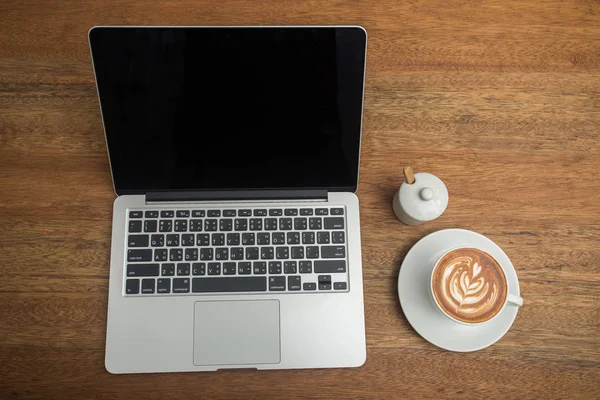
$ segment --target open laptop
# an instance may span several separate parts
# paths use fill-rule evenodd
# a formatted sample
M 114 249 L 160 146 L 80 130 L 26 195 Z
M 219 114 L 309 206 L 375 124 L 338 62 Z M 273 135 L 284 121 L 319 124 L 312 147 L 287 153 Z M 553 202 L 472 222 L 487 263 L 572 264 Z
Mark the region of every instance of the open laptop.
M 361 27 L 94 27 L 88 33 L 115 191 L 118 196 L 114 203 L 105 366 L 110 373 L 197 371 L 246 368 L 270 369 L 362 366 L 366 357 L 358 200 L 355 194 L 358 179 L 367 32 Z

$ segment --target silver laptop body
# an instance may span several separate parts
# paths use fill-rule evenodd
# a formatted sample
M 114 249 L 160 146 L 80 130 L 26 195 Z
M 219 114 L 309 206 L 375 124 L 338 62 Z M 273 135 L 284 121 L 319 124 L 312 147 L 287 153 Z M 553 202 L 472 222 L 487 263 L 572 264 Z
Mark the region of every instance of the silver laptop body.
M 259 369 L 354 367 L 364 364 L 366 357 L 359 210 L 356 194 L 365 67 L 366 32 L 359 27 L 94 27 L 88 32 L 115 190 L 118 196 L 114 202 L 105 365 L 110 373 L 205 371 L 246 368 Z

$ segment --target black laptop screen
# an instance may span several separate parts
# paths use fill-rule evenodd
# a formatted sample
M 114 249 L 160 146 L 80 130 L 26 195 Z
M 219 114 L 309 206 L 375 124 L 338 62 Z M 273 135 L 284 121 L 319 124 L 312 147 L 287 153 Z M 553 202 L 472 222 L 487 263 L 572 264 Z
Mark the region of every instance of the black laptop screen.
M 332 190 L 355 190 L 357 183 L 362 110 L 366 33 L 360 28 L 139 28 L 98 27 L 91 30 L 89 36 L 115 188 L 118 194 L 143 193 L 153 191 L 326 188 Z

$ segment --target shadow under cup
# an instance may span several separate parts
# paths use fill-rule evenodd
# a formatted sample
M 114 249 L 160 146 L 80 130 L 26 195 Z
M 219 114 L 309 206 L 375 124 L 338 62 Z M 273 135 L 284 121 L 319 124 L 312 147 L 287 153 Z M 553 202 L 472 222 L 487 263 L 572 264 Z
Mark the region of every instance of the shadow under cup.
M 458 323 L 468 325 L 480 325 L 491 321 L 499 315 L 508 304 L 521 306 L 523 301 L 521 297 L 510 294 L 510 286 L 506 276 L 505 267 L 487 252 L 473 247 L 461 247 L 452 249 L 446 252 L 437 260 L 431 273 L 429 289 L 431 299 L 439 311 L 452 320 Z

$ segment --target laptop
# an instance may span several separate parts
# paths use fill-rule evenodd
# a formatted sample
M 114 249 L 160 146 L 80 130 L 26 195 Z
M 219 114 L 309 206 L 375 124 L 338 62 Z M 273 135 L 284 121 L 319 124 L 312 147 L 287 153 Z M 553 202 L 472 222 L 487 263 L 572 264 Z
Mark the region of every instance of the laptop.
M 331 27 L 93 27 L 88 34 L 116 197 L 113 214 L 105 366 L 110 373 L 130 373 L 256 369 L 355 367 L 364 364 L 366 357 L 359 212 L 357 195 L 365 67 L 366 31 L 357 26 Z

